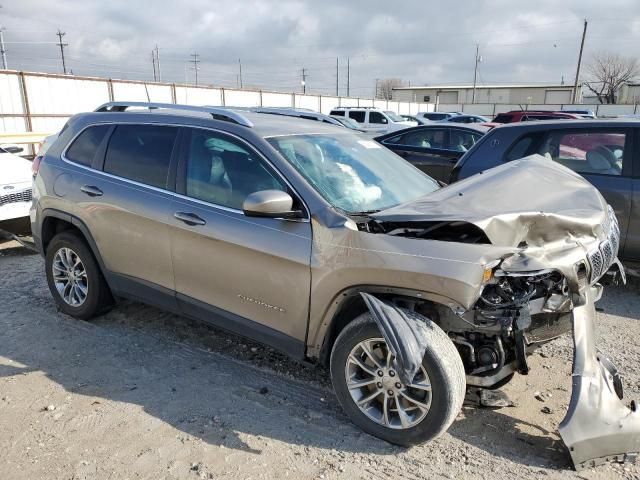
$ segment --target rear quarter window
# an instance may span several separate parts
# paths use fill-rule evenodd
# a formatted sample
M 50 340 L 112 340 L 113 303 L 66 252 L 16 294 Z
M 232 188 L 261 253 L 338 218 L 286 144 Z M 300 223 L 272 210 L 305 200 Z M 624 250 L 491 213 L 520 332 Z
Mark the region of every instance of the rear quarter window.
M 65 158 L 70 161 L 85 166 L 90 167 L 96 152 L 104 137 L 110 128 L 110 125 L 97 125 L 86 128 L 72 143 L 65 154 Z
M 345 112 L 341 110 L 334 110 L 330 112 L 330 115 L 335 116 L 339 116 L 343 117 L 345 116 Z

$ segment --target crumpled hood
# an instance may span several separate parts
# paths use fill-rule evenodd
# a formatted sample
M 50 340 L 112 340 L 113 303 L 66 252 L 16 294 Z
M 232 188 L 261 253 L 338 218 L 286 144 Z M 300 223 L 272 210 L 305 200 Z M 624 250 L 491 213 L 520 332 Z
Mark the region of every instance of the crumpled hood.
M 524 241 L 529 246 L 542 246 L 547 243 L 563 239 L 598 238 L 605 234 L 601 225 L 606 222 L 608 208 L 606 202 L 597 189 L 581 176 L 557 163 L 538 155 L 533 155 L 488 170 L 438 190 L 416 200 L 370 215 L 377 221 L 401 223 L 445 221 L 465 221 L 475 225 L 483 230 L 493 245 L 517 248 Z

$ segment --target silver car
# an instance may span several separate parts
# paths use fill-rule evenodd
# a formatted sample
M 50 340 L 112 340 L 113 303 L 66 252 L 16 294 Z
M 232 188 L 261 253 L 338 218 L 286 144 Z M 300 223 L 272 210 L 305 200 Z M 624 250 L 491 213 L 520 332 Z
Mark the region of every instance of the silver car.
M 45 258 L 48 285 L 61 311 L 84 320 L 100 314 L 119 297 L 131 298 L 210 323 L 278 348 L 293 357 L 329 365 L 337 398 L 353 422 L 369 433 L 396 444 L 411 445 L 434 438 L 446 430 L 458 414 L 467 387 L 494 388 L 529 370 L 527 356 L 539 345 L 573 329 L 576 349 L 572 402 L 560 430 L 577 468 L 604 459 L 624 460 L 626 453 L 640 450 L 640 419 L 621 402 L 621 384 L 614 367 L 593 345 L 594 303 L 601 293 L 600 278 L 616 263 L 620 231 L 614 214 L 595 188 L 572 171 L 538 156 L 512 162 L 444 188 L 391 151 L 357 132 L 312 120 L 233 109 L 156 104 L 110 103 L 92 113 L 74 115 L 41 160 L 35 181 L 31 217 L 34 239 Z

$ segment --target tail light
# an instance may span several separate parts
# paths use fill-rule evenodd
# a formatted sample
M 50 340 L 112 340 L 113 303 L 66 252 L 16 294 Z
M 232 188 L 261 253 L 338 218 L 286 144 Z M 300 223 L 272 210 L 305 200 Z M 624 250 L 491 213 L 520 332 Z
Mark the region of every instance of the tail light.
M 31 169 L 34 179 L 37 175 L 40 167 L 41 161 L 43 157 L 41 156 L 36 156 L 33 160 Z

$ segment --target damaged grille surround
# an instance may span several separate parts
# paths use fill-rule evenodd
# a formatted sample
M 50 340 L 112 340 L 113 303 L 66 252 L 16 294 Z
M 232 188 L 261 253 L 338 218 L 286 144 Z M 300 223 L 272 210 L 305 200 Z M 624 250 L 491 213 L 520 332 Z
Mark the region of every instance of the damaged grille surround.
M 8 204 L 22 202 L 28 202 L 32 201 L 32 190 L 33 189 L 29 188 L 22 191 L 16 193 L 12 193 L 3 195 L 0 195 L 0 207 Z
M 587 253 L 587 257 L 590 267 L 590 284 L 596 283 L 608 270 L 614 263 L 617 257 L 620 241 L 620 231 L 617 219 L 611 207 L 609 205 L 607 218 L 603 224 L 603 229 L 607 237 L 594 248 Z

